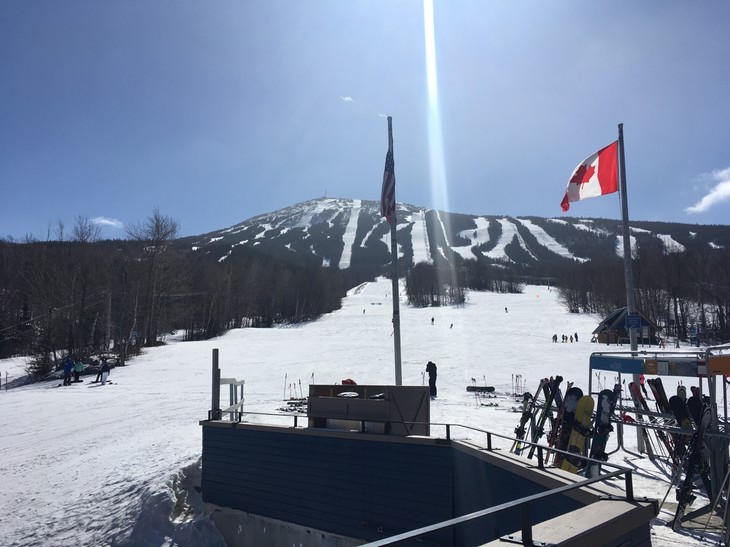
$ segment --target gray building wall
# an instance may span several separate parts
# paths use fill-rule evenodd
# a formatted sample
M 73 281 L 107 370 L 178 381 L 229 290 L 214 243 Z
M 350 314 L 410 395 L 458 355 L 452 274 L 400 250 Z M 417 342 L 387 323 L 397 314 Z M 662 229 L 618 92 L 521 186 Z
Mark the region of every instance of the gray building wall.
M 545 487 L 462 451 L 454 450 L 448 441 L 429 438 L 393 437 L 377 435 L 342 433 L 324 430 L 235 425 L 228 422 L 203 422 L 202 490 L 204 502 L 344 536 L 373 541 L 543 491 Z M 473 545 L 490 541 L 520 527 L 522 514 L 515 510 L 429 536 L 418 545 Z M 556 496 L 531 511 L 533 521 L 538 522 L 580 507 L 581 503 L 565 496 Z

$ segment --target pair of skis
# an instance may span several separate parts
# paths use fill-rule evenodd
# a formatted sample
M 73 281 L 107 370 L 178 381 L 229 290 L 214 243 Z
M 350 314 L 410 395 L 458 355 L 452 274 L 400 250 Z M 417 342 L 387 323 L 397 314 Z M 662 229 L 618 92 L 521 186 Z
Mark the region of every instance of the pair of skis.
M 559 386 L 562 381 L 561 375 L 554 378 L 545 378 L 541 379 L 534 396 L 528 392 L 523 395 L 522 412 L 519 423 L 515 430 L 515 438 L 511 451 L 519 456 L 527 446 L 524 442 L 527 438 L 532 442 L 537 442 L 543 435 L 546 422 L 552 415 L 552 407 L 555 397 L 559 395 Z M 536 448 L 531 444 L 528 453 L 528 458 L 532 457 Z M 542 392 L 546 401 L 542 404 L 537 403 Z

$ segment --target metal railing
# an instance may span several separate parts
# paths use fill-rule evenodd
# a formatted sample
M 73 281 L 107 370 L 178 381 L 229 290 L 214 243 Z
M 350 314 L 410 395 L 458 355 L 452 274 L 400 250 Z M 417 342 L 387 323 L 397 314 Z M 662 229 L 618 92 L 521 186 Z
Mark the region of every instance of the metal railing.
M 454 527 L 510 509 L 520 507 L 522 511 L 521 541 L 523 545 L 533 545 L 532 522 L 530 511 L 530 504 L 555 495 L 561 494 L 626 473 L 628 483 L 630 484 L 631 471 L 627 469 L 614 471 L 601 476 L 562 486 L 541 493 L 528 496 L 451 519 L 386 538 L 365 544 L 363 547 L 379 547 L 398 544 L 410 540 L 417 539 L 429 534 Z M 633 501 L 633 498 L 629 499 L 627 494 L 627 501 Z

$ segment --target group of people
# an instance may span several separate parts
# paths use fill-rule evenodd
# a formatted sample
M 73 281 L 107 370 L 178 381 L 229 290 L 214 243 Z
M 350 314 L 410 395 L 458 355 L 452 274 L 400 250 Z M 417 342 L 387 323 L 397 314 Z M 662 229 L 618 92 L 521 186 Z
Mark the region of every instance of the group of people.
M 578 336 L 577 332 L 570 336 L 563 334 L 562 337 L 562 342 L 565 343 L 569 341 L 570 343 L 575 342 L 573 341 L 578 342 Z M 558 335 L 554 334 L 552 338 L 553 343 L 557 343 L 558 341 Z
M 75 361 L 68 355 L 63 362 L 63 385 L 65 386 L 80 382 L 80 376 L 84 369 L 84 365 L 81 360 L 77 358 Z M 101 381 L 101 385 L 105 385 L 108 380 L 110 372 L 110 367 L 106 359 L 102 359 L 102 363 L 96 381 Z M 71 376 L 73 372 L 73 382 Z
M 80 359 L 74 361 L 71 356 L 67 356 L 64 360 L 63 365 L 63 371 L 64 373 L 63 386 L 70 385 L 72 384 L 71 376 L 73 372 L 74 379 L 73 382 L 80 382 L 80 373 L 84 371 L 84 366 Z

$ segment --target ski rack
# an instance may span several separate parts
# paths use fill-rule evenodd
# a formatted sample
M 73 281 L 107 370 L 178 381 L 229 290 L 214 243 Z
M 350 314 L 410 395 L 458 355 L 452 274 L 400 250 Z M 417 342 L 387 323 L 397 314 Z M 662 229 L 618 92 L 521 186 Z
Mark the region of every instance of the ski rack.
M 618 377 L 618 383 L 622 384 L 622 374 L 685 377 L 698 379 L 700 391 L 702 393 L 702 377 L 707 379 L 712 408 L 717 408 L 715 381 L 716 375 L 730 376 L 730 353 L 717 353 L 721 352 L 730 352 L 730 345 L 723 345 L 696 351 L 655 351 L 595 352 L 590 355 L 589 364 L 588 393 L 594 395 L 592 387 L 594 370 L 601 370 L 616 373 Z M 611 453 L 623 450 L 627 453 L 641 457 L 641 455 L 627 449 L 623 443 L 623 422 L 618 422 L 617 432 L 618 448 Z M 726 423 L 728 412 L 727 382 L 723 382 L 724 404 Z M 714 420 L 710 430 L 717 431 L 719 424 Z M 643 415 L 651 415 L 644 409 L 633 411 Z
M 709 443 L 711 479 L 710 483 L 714 492 L 707 492 L 710 503 L 705 507 L 696 510 L 684 516 L 687 518 L 713 511 L 713 507 L 723 503 L 723 493 L 727 490 L 726 508 L 730 506 L 730 486 L 725 472 L 730 442 L 730 422 L 728 418 L 728 391 L 730 372 L 730 343 L 696 350 L 676 351 L 595 352 L 591 354 L 589 363 L 589 393 L 593 396 L 592 383 L 594 369 L 612 372 L 618 374 L 618 382 L 622 385 L 621 374 L 684 377 L 697 379 L 700 395 L 703 396 L 703 380 L 705 378 L 712 411 L 710 425 L 704 435 L 719 441 Z M 648 429 L 660 429 L 667 432 L 687 433 L 680 428 L 673 428 L 641 420 L 636 426 Z M 616 420 L 618 448 L 611 453 L 623 450 L 630 454 L 643 457 L 625 448 L 623 442 L 623 430 L 624 422 Z M 717 399 L 718 391 L 717 376 L 721 376 L 724 422 L 719 421 Z M 724 535 L 730 540 L 730 516 L 725 509 L 723 521 L 725 528 Z M 662 417 L 644 409 L 627 410 L 642 415 Z

